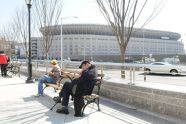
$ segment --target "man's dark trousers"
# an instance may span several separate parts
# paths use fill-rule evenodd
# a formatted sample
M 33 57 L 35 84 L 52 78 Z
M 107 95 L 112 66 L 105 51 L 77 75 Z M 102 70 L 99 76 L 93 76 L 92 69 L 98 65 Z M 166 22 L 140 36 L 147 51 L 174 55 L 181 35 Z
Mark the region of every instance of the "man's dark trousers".
M 74 105 L 75 115 L 77 116 L 81 116 L 82 112 L 81 114 L 82 110 L 82 109 L 85 104 L 83 98 L 84 91 L 83 93 L 84 89 L 83 91 L 83 86 L 82 82 L 79 82 L 77 85 L 76 90 L 74 96 Z
M 73 80 L 72 82 L 65 82 L 62 89 L 59 94 L 60 97 L 62 97 L 62 106 L 68 106 L 69 100 L 70 95 L 74 95 L 72 94 L 72 90 L 73 86 L 77 84 L 77 80 Z
M 1 67 L 1 74 L 2 76 L 6 76 L 7 74 L 7 64 L 2 64 L 0 65 Z

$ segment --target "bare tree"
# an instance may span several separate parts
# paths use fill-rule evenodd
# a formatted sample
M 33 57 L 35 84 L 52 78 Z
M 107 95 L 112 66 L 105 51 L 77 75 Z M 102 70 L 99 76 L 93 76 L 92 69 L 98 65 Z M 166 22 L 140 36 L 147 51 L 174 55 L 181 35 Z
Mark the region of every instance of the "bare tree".
M 28 57 L 28 22 L 27 17 L 28 15 L 26 10 L 27 10 L 24 6 L 21 10 L 17 10 L 16 13 L 15 17 L 14 18 L 14 25 L 16 26 L 15 28 L 18 34 L 17 37 L 18 35 L 17 40 L 18 42 L 22 44 L 21 45 L 25 52 L 26 57 Z
M 17 39 L 17 34 L 16 36 L 17 32 L 16 27 L 13 23 L 9 24 L 8 26 L 4 27 L 2 31 L 2 35 L 6 40 L 7 41 L 16 41 Z
M 62 0 L 35 0 L 34 3 L 33 7 L 36 24 L 38 25 L 39 29 L 40 32 L 41 30 L 43 37 L 43 47 L 42 49 L 46 60 L 47 59 L 48 61 L 48 55 L 53 39 L 54 33 L 53 35 L 52 30 L 53 32 L 52 27 L 53 29 L 52 25 L 56 25 L 58 24 L 62 9 Z
M 28 15 L 26 10 L 27 10 L 23 5 L 22 9 L 17 9 L 15 13 L 15 15 L 12 20 L 13 21 L 9 22 L 9 26 L 5 28 L 4 27 L 4 33 L 5 39 L 8 41 L 14 41 L 21 44 L 22 48 L 25 52 L 26 57 L 28 57 L 28 22 L 27 17 Z
M 125 54 L 127 46 L 130 40 L 130 38 L 133 32 L 134 27 L 139 18 L 143 11 L 146 5 L 148 0 L 97 0 L 98 5 L 103 15 L 107 21 L 109 25 L 110 25 L 112 30 L 115 35 L 116 36 L 120 51 L 120 57 L 121 63 L 124 63 L 125 59 Z M 149 16 L 143 24 L 142 27 L 149 23 L 149 21 L 151 21 L 158 12 L 158 8 L 155 8 L 153 12 Z M 121 68 L 122 69 L 121 72 L 123 78 L 125 78 L 125 74 L 124 67 L 123 65 Z
M 18 32 L 15 24 L 11 23 L 7 26 L 6 25 L 6 29 L 5 26 L 2 31 L 2 36 L 4 40 L 5 42 L 6 40 L 6 45 L 7 43 L 9 47 L 8 48 L 4 48 L 6 52 L 9 56 L 11 56 L 15 55 L 15 49 L 11 49 L 15 47 L 15 42 L 17 41 L 18 37 Z

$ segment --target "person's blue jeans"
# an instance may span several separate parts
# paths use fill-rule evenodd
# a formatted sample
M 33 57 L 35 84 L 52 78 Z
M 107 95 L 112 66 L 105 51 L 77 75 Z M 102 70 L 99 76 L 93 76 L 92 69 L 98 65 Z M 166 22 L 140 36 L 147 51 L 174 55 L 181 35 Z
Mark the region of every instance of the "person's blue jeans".
M 53 84 L 55 83 L 55 80 L 51 77 L 47 75 L 42 76 L 40 79 L 39 77 L 38 84 L 38 94 L 43 94 L 43 83 L 45 82 Z

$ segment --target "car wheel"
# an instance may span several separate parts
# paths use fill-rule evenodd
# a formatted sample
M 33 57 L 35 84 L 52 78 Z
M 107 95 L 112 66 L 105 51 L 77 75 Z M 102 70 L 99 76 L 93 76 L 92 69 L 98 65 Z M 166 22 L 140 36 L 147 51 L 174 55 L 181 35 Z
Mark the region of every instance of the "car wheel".
M 173 75 L 177 75 L 178 73 L 178 71 L 174 69 L 169 72 Z
M 146 74 L 150 74 L 150 72 L 151 70 L 147 68 L 145 70 Z

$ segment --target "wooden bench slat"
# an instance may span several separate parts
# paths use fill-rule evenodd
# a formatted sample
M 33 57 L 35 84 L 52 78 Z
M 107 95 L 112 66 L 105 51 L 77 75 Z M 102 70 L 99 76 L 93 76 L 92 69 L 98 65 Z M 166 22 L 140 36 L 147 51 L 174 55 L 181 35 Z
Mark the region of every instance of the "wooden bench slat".
M 60 87 L 56 84 L 44 83 L 48 86 L 46 87 L 52 87 L 58 90 L 61 90 L 63 88 L 61 87 Z
M 84 96 L 84 99 L 88 101 L 91 101 L 99 97 L 99 95 L 95 94 L 90 94 L 92 95 L 88 95 Z

